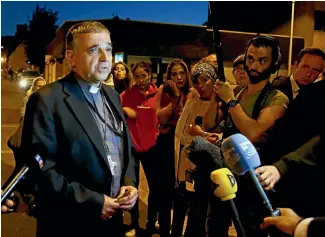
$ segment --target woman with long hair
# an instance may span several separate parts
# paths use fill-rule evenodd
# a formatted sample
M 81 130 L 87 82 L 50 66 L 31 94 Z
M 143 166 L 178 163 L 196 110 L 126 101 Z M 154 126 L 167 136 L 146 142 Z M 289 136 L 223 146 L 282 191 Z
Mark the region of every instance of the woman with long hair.
M 160 236 L 170 236 L 170 228 L 172 203 L 174 199 L 175 185 L 174 156 L 174 138 L 176 125 L 185 103 L 192 98 L 198 96 L 196 90 L 192 87 L 192 83 L 190 77 L 190 73 L 187 66 L 183 60 L 179 59 L 176 59 L 169 63 L 166 73 L 166 78 L 163 85 L 161 85 L 158 91 L 157 108 L 157 113 L 159 132 L 157 140 L 158 159 L 156 171 L 159 178 L 160 187 L 159 214 Z M 182 231 L 183 227 L 184 219 L 178 217 L 176 207 L 176 212 L 174 211 L 172 229 L 173 233 Z
M 131 88 L 134 84 L 133 76 L 132 72 L 130 68 L 126 63 L 119 61 L 113 65 L 111 74 L 110 75 L 108 78 L 113 78 L 114 89 L 120 94 L 124 91 Z
M 158 135 L 156 111 L 157 103 L 157 93 L 158 89 L 154 83 L 150 82 L 151 74 L 150 64 L 145 62 L 139 62 L 132 68 L 135 84 L 121 94 L 121 98 L 123 110 L 126 117 L 129 128 L 132 141 L 136 151 L 137 164 L 140 160 L 148 182 L 149 189 L 147 219 L 147 230 L 154 228 L 157 216 L 157 199 L 156 190 L 160 188 L 156 182 L 155 172 L 156 152 L 155 153 L 156 140 Z M 135 236 L 140 224 L 138 223 L 139 215 L 138 207 L 137 203 L 130 212 L 131 214 L 131 228 L 124 235 L 128 237 Z M 139 169 L 137 173 L 139 181 Z

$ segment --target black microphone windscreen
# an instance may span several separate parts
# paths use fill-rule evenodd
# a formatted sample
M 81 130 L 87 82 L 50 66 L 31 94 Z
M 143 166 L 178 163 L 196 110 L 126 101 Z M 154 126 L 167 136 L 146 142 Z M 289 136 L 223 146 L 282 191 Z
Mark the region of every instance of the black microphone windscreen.
M 194 164 L 200 168 L 208 169 L 212 171 L 221 168 L 225 167 L 222 156 L 221 155 L 220 148 L 217 146 L 211 143 L 200 136 L 195 136 L 190 146 L 187 147 L 188 155 L 189 160 L 194 163 Z

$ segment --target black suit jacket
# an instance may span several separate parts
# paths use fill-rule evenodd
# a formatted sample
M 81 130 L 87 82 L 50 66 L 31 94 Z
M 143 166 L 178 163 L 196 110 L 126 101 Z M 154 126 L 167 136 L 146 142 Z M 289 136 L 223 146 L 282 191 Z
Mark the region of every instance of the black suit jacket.
M 289 105 L 293 100 L 292 86 L 291 84 L 290 77 L 285 77 L 281 76 L 279 77 L 274 79 L 274 81 L 272 83 L 272 87 L 276 89 L 277 89 L 282 92 L 287 96 L 289 100 Z
M 319 217 L 312 220 L 308 227 L 308 232 L 307 237 L 321 237 L 325 236 L 325 217 Z
M 105 236 L 117 236 L 115 231 L 121 221 L 121 215 L 103 222 L 100 217 L 104 202 L 103 194 L 110 195 L 112 175 L 109 168 L 99 130 L 86 102 L 83 93 L 72 72 L 62 79 L 46 86 L 31 95 L 27 105 L 22 140 L 22 147 L 28 155 L 39 153 L 45 161 L 38 181 L 39 189 L 39 197 L 38 236 L 58 236 L 64 233 L 73 236 L 96 236 L 108 229 L 112 235 Z M 136 180 L 132 145 L 127 125 L 122 110 L 119 94 L 108 86 L 102 85 L 110 106 L 117 111 L 124 124 L 125 135 L 124 144 L 125 149 L 123 154 L 124 162 L 121 185 L 135 185 Z
M 310 166 L 301 162 L 285 161 L 288 168 L 288 175 L 284 176 L 275 187 L 278 191 L 280 187 L 279 197 L 281 192 L 281 182 L 284 186 L 283 191 L 288 194 L 290 204 L 299 215 L 308 216 L 321 216 L 325 215 L 324 195 L 322 184 L 325 180 L 325 125 L 324 127 L 325 115 L 324 111 L 325 107 L 325 81 L 321 81 L 309 85 L 300 89 L 298 95 L 289 106 L 285 116 L 276 121 L 275 125 L 269 132 L 269 136 L 264 148 L 260 151 L 261 161 L 263 165 L 271 165 L 280 160 L 282 156 L 286 155 L 298 149 L 312 138 L 316 136 L 320 136 L 320 143 L 314 149 L 314 153 L 316 160 L 316 166 Z M 291 199 L 291 196 L 295 197 Z M 299 208 L 300 210 L 294 208 Z

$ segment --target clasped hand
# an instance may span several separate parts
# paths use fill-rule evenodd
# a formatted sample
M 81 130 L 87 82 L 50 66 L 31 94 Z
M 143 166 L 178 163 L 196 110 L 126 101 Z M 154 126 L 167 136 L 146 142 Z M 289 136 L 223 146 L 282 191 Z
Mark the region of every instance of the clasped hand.
M 132 209 L 135 204 L 138 197 L 138 192 L 136 188 L 132 186 L 122 186 L 120 190 L 120 192 L 117 198 L 112 198 L 105 195 L 104 196 L 104 205 L 102 210 L 102 214 L 101 216 L 103 220 L 105 220 L 112 217 L 117 211 L 122 210 L 128 210 Z

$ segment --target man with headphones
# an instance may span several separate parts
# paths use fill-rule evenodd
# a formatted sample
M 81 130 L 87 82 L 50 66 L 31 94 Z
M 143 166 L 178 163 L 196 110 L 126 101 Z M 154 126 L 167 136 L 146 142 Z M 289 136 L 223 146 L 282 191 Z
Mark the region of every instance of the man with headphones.
M 224 136 L 229 136 L 237 132 L 239 132 L 246 136 L 254 144 L 259 144 L 261 141 L 266 130 L 273 126 L 276 120 L 284 115 L 288 104 L 288 98 L 280 91 L 272 89 L 270 82 L 270 76 L 279 69 L 281 62 L 281 53 L 278 43 L 275 38 L 266 36 L 259 36 L 252 39 L 247 43 L 244 61 L 245 69 L 249 77 L 249 84 L 241 89 L 236 95 L 228 83 L 218 80 L 215 86 L 215 90 L 218 96 L 228 107 L 228 116 L 226 128 L 224 132 Z
M 286 95 L 279 91 L 271 87 L 270 75 L 278 71 L 281 63 L 281 54 L 279 45 L 275 38 L 266 36 L 258 36 L 248 41 L 246 48 L 244 59 L 244 66 L 249 78 L 249 84 L 245 86 L 235 95 L 228 82 L 216 81 L 215 90 L 218 96 L 227 106 L 228 112 L 228 116 L 225 120 L 224 138 L 239 132 L 246 136 L 258 149 L 264 141 L 264 133 L 274 125 L 276 120 L 284 115 L 289 101 Z M 251 179 L 245 176 L 237 177 L 239 188 L 237 195 L 236 202 L 241 219 L 248 236 L 267 236 L 267 233 L 262 231 L 259 226 L 262 221 L 261 217 L 265 213 L 261 213 L 263 204 L 255 190 Z

